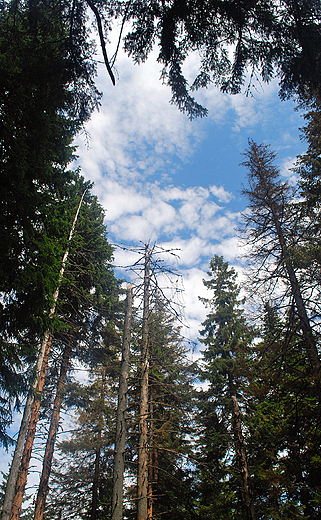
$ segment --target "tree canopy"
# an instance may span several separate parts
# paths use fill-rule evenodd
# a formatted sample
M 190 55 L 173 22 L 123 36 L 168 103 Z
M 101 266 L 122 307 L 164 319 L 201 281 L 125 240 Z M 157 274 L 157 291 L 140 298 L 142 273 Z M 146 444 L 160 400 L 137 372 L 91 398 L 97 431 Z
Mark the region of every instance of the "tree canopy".
M 223 92 L 234 94 L 244 90 L 251 94 L 260 82 L 269 82 L 274 76 L 280 79 L 280 95 L 282 99 L 295 95 L 302 97 L 311 96 L 320 91 L 321 67 L 320 48 L 321 44 L 320 5 L 319 0 L 172 0 L 165 2 L 158 0 L 151 2 L 147 0 L 80 0 L 76 2 L 66 0 L 62 2 L 2 2 L 9 12 L 27 12 L 29 19 L 40 21 L 44 7 L 50 10 L 50 19 L 57 21 L 60 32 L 60 42 L 65 50 L 65 77 L 70 79 L 70 71 L 78 86 L 69 92 L 68 109 L 82 118 L 88 109 L 94 105 L 97 99 L 93 81 L 95 66 L 91 56 L 92 46 L 89 37 L 86 12 L 91 11 L 95 18 L 105 63 L 111 80 L 115 82 L 112 68 L 116 59 L 108 60 L 105 44 L 116 20 L 122 18 L 119 42 L 123 39 L 124 48 L 136 63 L 144 62 L 157 44 L 159 48 L 158 62 L 163 65 L 162 80 L 172 89 L 172 102 L 191 118 L 206 115 L 207 110 L 195 101 L 193 92 L 212 83 L 220 87 Z M 184 63 L 188 55 L 196 51 L 199 56 L 199 72 L 189 85 L 184 73 Z M 43 47 L 48 56 L 49 45 Z

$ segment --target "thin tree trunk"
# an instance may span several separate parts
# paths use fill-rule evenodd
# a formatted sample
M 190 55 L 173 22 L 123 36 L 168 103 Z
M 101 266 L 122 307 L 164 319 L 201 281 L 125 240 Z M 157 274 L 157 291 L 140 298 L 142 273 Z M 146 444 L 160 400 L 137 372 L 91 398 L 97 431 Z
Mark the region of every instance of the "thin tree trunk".
M 28 431 L 25 444 L 16 487 L 16 491 L 11 512 L 10 520 L 18 520 L 22 505 L 23 497 L 25 489 L 31 456 L 34 441 L 36 432 L 36 429 L 44 384 L 50 349 L 51 341 L 51 337 L 47 343 L 47 345 L 39 379 L 31 414 Z
M 239 464 L 241 479 L 241 494 L 242 506 L 245 512 L 247 520 L 255 520 L 253 500 L 252 492 L 250 482 L 250 475 L 249 471 L 246 451 L 242 431 L 241 418 L 238 403 L 236 397 L 233 395 L 231 396 L 233 408 L 232 415 L 233 413 L 233 424 L 234 440 L 237 457 Z
M 154 497 L 153 490 L 155 482 L 155 475 L 154 477 L 155 467 L 154 455 L 155 449 L 154 430 L 153 419 L 154 413 L 153 406 L 154 402 L 153 387 L 151 387 L 150 390 L 149 416 L 149 421 L 150 425 L 149 432 L 150 441 L 148 474 L 148 520 L 152 520 L 153 516 Z
M 92 498 L 91 513 L 90 520 L 96 520 L 97 513 L 98 497 L 98 489 L 99 477 L 100 463 L 101 447 L 102 429 L 100 423 L 99 425 L 96 450 L 95 457 L 95 461 L 94 476 L 93 483 Z
M 125 459 L 126 429 L 127 394 L 128 390 L 129 362 L 130 351 L 131 333 L 132 305 L 132 284 L 127 284 L 127 291 L 124 326 L 122 356 L 121 371 L 119 385 L 116 425 L 115 453 L 114 457 L 113 480 L 112 511 L 112 520 L 121 520 L 123 508 L 123 487 Z
M 149 361 L 148 337 L 149 329 L 149 295 L 150 273 L 150 262 L 151 250 L 146 244 L 145 257 L 144 286 L 144 301 L 143 314 L 142 337 L 141 362 L 140 408 L 139 413 L 139 434 L 138 457 L 137 497 L 137 520 L 147 520 L 148 516 L 147 500 L 148 494 L 148 393 Z
M 34 395 L 37 387 L 48 342 L 51 338 L 51 331 L 47 328 L 43 338 L 38 356 L 35 373 L 35 376 L 28 395 L 16 445 L 7 483 L 6 488 L 2 513 L 1 520 L 9 520 L 11 514 L 17 480 L 27 432 L 34 400 Z M 51 321 L 55 313 L 60 288 L 69 252 L 69 244 L 72 238 L 80 209 L 87 188 L 83 193 L 79 202 L 70 232 L 68 239 L 68 245 L 64 254 L 61 268 L 59 273 L 57 286 L 52 298 L 53 302 L 48 317 Z
M 90 520 L 96 520 L 97 515 L 98 499 L 99 478 L 100 470 L 100 463 L 102 444 L 102 438 L 103 416 L 104 412 L 102 407 L 99 410 L 98 424 L 98 428 L 97 441 L 95 453 L 95 462 L 93 482 L 92 492 L 91 511 Z M 105 403 L 105 386 L 106 382 L 105 371 L 103 368 L 102 377 L 100 391 L 100 397 L 101 403 Z
M 64 350 L 58 382 L 56 395 L 49 430 L 43 462 L 41 479 L 40 480 L 36 502 L 34 520 L 42 520 L 43 518 L 45 503 L 48 491 L 48 485 L 51 469 L 55 443 L 59 424 L 61 405 L 62 404 L 64 387 L 66 379 L 71 351 L 71 343 L 68 343 Z

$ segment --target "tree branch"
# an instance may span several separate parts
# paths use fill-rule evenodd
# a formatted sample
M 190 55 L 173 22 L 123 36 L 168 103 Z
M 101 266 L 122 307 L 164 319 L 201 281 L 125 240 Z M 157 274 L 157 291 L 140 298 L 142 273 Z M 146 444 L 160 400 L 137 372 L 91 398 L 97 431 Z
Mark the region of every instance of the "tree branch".
M 97 21 L 98 29 L 100 40 L 101 47 L 106 67 L 109 74 L 112 82 L 115 87 L 115 78 L 109 63 L 106 50 L 105 41 L 102 28 L 101 18 L 97 8 L 91 0 L 86 0 L 89 6 L 95 15 Z

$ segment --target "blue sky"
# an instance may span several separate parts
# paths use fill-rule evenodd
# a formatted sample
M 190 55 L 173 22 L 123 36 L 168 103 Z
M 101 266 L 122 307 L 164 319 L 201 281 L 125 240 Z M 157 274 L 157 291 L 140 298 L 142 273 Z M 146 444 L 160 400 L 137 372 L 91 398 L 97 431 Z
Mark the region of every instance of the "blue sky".
M 197 100 L 209 109 L 209 117 L 191 122 L 170 103 L 170 90 L 159 81 L 160 69 L 155 52 L 144 65 L 134 66 L 129 58 L 120 53 L 116 65 L 116 84 L 114 88 L 103 66 L 99 65 L 97 85 L 104 94 L 100 111 L 94 114 L 86 127 L 90 139 L 85 139 L 84 133 L 77 138 L 79 164 L 85 177 L 95 183 L 93 190 L 106 210 L 106 222 L 110 241 L 115 244 L 128 243 L 136 245 L 150 240 L 168 248 L 179 248 L 179 260 L 167 254 L 166 260 L 183 274 L 179 285 L 185 290 L 180 300 L 185 306 L 186 327 L 183 332 L 189 339 L 196 340 L 207 311 L 197 297 L 208 296 L 202 282 L 208 268 L 210 258 L 215 254 L 223 255 L 239 272 L 242 279 L 242 263 L 239 258 L 241 252 L 236 231 L 240 218 L 240 212 L 246 210 L 246 202 L 240 194 L 241 185 L 245 180 L 245 169 L 239 166 L 249 138 L 261 143 L 271 144 L 273 150 L 278 153 L 278 164 L 285 177 L 291 177 L 289 170 L 296 155 L 304 151 L 305 145 L 300 141 L 298 127 L 304 124 L 292 101 L 281 102 L 278 97 L 277 81 L 258 89 L 254 97 L 223 95 L 215 87 L 197 92 Z M 127 265 L 137 260 L 137 255 L 115 249 L 115 265 Z M 191 78 L 196 73 L 197 57 L 191 55 L 185 66 L 186 75 Z M 6 471 L 11 456 L 3 453 L 0 468 Z M 129 273 L 117 268 L 117 276 L 129 278 Z M 11 433 L 18 429 L 20 421 L 17 417 Z M 112 42 L 107 51 L 111 57 L 115 46 Z M 31 483 L 37 479 L 33 474 Z
M 262 87 L 258 85 L 253 97 L 243 95 L 231 96 L 223 94 L 213 87 L 196 93 L 197 100 L 209 109 L 208 118 L 191 121 L 174 106 L 170 104 L 170 90 L 159 81 L 160 67 L 156 60 L 157 53 L 153 52 L 149 60 L 141 66 L 134 65 L 128 57 L 120 52 L 116 65 L 116 84 L 114 88 L 103 66 L 99 65 L 97 83 L 98 87 L 104 94 L 100 111 L 94 114 L 86 128 L 90 136 L 89 143 L 82 135 L 77 138 L 79 161 L 84 176 L 95 182 L 94 190 L 106 211 L 106 222 L 111 242 L 138 244 L 150 240 L 168 248 L 179 248 L 180 259 L 174 265 L 182 274 L 186 320 L 189 326 L 184 333 L 195 341 L 206 312 L 197 296 L 207 296 L 202 282 L 213 254 L 222 255 L 242 273 L 239 244 L 236 229 L 240 221 L 240 213 L 246 209 L 246 201 L 241 195 L 241 186 L 245 179 L 245 169 L 239 165 L 249 138 L 270 145 L 278 155 L 278 164 L 284 176 L 289 178 L 293 175 L 289 170 L 297 154 L 302 153 L 305 147 L 299 138 L 299 127 L 304 124 L 292 101 L 280 102 L 277 81 Z M 127 265 L 138 258 L 119 250 L 115 250 L 115 265 Z M 197 55 L 189 56 L 185 66 L 186 77 L 192 78 L 197 69 Z M 125 275 L 122 271 L 116 271 L 121 278 Z M 108 51 L 111 56 L 113 43 Z M 168 254 L 167 261 L 173 262 Z

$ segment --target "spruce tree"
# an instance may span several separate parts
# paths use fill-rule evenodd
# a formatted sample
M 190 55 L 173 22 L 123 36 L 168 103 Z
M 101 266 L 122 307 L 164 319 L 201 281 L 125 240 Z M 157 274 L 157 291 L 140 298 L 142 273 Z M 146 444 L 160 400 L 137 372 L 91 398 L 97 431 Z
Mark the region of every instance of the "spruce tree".
M 111 514 L 112 474 L 114 430 L 113 421 L 115 414 L 115 386 L 113 380 L 113 371 L 106 365 L 99 365 L 93 370 L 86 385 L 71 384 L 66 394 L 66 401 L 73 413 L 75 419 L 73 424 L 74 430 L 70 438 L 59 443 L 50 484 L 50 491 L 46 508 L 46 518 L 55 519 L 62 518 L 89 518 L 102 519 Z
M 47 329 L 46 317 L 51 305 L 50 296 L 55 288 L 70 223 L 68 211 L 68 199 L 77 179 L 74 174 L 65 169 L 73 157 L 72 138 L 98 103 L 99 95 L 92 81 L 94 69 L 90 60 L 91 51 L 83 30 L 79 32 L 79 24 L 74 25 L 74 39 L 79 45 L 74 51 L 70 48 L 71 36 L 63 16 L 64 6 L 58 2 L 21 2 L 10 1 L 1 3 L 0 24 L 0 99 L 1 112 L 0 149 L 2 187 L 0 198 L 0 238 L 2 245 L 0 255 L 0 288 L 3 300 L 0 311 L 0 356 L 1 360 L 0 379 L 2 410 L 0 422 L 0 442 L 7 446 L 10 441 L 4 429 L 10 423 L 12 410 L 28 386 L 23 372 L 35 351 L 42 333 Z M 79 15 L 77 6 L 75 16 Z
M 254 483 L 256 515 L 258 519 L 271 518 L 279 519 L 308 518 L 318 518 L 320 511 L 319 505 L 321 460 L 318 453 L 320 442 L 320 399 L 318 383 L 311 379 L 309 363 L 305 355 L 303 346 L 304 340 L 299 323 L 291 309 L 285 317 L 281 318 L 278 309 L 266 303 L 260 341 L 253 346 L 253 359 L 247 375 L 248 385 L 245 392 L 248 405 L 248 412 L 245 418 L 248 435 L 248 442 L 251 466 L 255 476 Z
M 175 325 L 175 320 L 168 311 L 165 303 L 156 300 L 150 318 L 150 331 L 149 338 L 150 360 L 149 391 L 149 441 L 148 502 L 149 518 L 180 519 L 193 519 L 195 514 L 195 489 L 193 481 L 193 464 L 192 449 L 194 392 L 193 385 L 193 367 L 188 358 L 188 351 L 180 334 L 180 328 Z
M 246 410 L 246 402 L 244 394 L 245 379 L 242 370 L 251 352 L 251 343 L 255 334 L 246 322 L 239 298 L 240 290 L 236 283 L 236 272 L 220 257 L 215 255 L 210 263 L 209 279 L 204 281 L 204 285 L 213 292 L 211 298 L 201 298 L 210 311 L 205 321 L 201 333 L 204 337 L 201 341 L 206 347 L 200 367 L 200 378 L 208 388 L 199 392 L 199 396 L 197 422 L 201 431 L 199 439 L 200 489 L 200 511 L 202 518 L 233 518 L 254 519 L 253 496 L 244 426 L 241 413 Z

